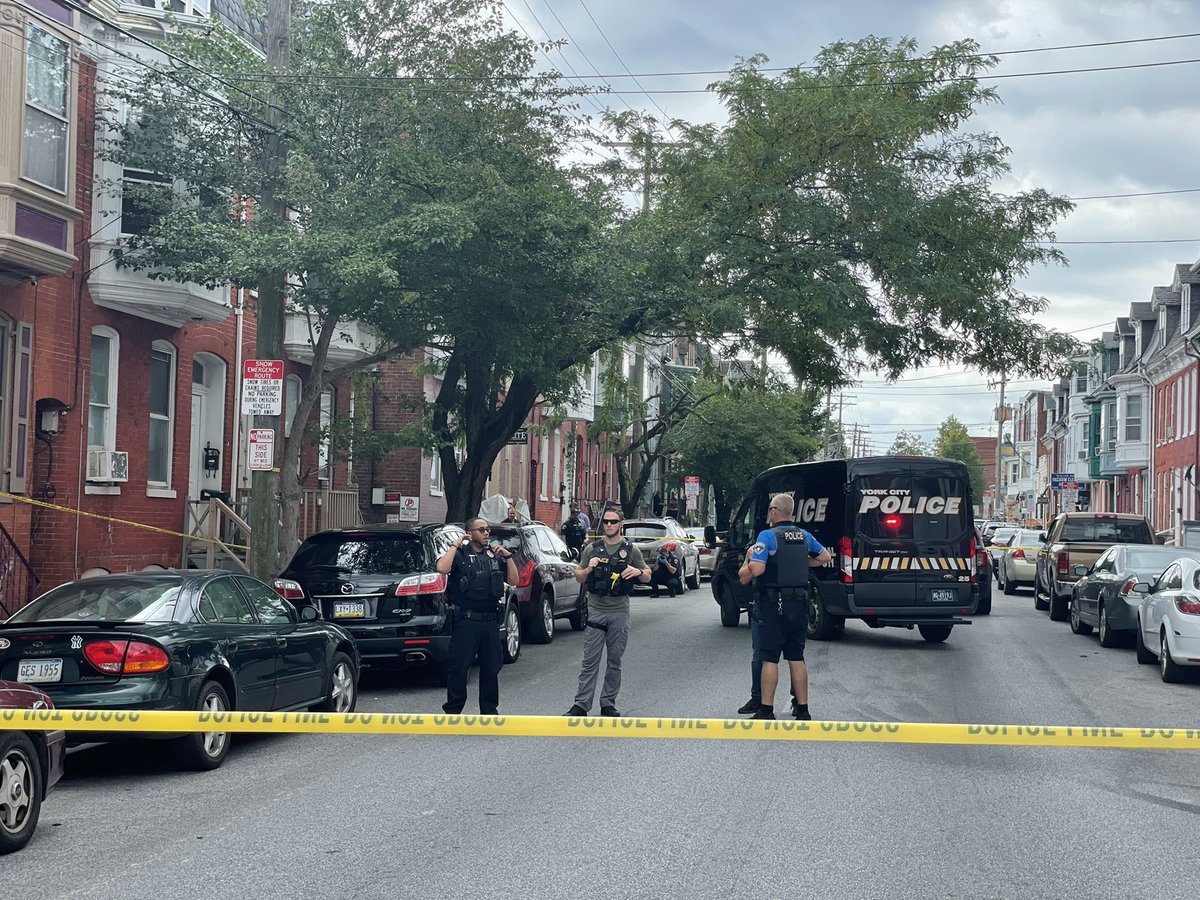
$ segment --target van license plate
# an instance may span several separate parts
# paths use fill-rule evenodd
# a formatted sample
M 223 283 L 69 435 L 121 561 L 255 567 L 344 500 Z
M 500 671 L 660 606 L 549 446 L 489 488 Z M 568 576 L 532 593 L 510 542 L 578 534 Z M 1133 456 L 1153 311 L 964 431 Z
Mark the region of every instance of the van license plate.
M 23 659 L 18 662 L 17 681 L 24 683 L 50 683 L 60 681 L 62 677 L 63 663 L 62 658 L 53 658 L 49 659 Z
M 334 618 L 364 617 L 365 613 L 365 607 L 363 602 L 338 602 L 334 604 Z
M 957 592 L 952 590 L 931 590 L 931 596 L 932 602 L 939 603 L 952 603 L 956 601 L 957 597 Z

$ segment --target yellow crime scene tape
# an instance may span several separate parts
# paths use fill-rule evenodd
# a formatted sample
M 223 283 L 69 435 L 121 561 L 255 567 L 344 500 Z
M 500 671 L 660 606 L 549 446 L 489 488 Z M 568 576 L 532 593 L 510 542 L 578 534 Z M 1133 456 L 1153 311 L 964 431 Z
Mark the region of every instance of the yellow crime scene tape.
M 1137 750 L 1200 750 L 1200 729 L 1175 729 L 1041 725 L 1011 725 L 838 721 L 750 720 L 639 717 L 485 716 L 409 713 L 295 713 L 239 711 L 219 712 L 92 710 L 26 710 L 0 709 L 0 730 L 54 731 L 59 730 L 128 734 L 210 732 L 359 734 L 698 739 L 952 745 L 1065 747 Z
M 137 522 L 90 512 L 34 499 L 0 490 L 0 497 L 42 508 L 69 513 L 77 516 L 129 526 L 175 537 L 185 538 L 199 542 L 219 544 L 236 549 L 249 549 L 246 545 L 224 542 L 220 540 L 199 535 L 194 535 Z

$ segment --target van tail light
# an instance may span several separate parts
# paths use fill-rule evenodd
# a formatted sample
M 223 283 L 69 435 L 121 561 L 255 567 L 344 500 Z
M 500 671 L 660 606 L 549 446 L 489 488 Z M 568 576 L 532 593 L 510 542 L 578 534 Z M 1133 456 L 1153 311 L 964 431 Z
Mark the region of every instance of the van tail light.
M 395 596 L 403 596 L 442 593 L 446 591 L 448 584 L 448 576 L 438 573 L 425 573 L 407 577 L 399 582 L 394 592 Z
M 164 650 L 156 645 L 137 641 L 115 640 L 100 640 L 90 642 L 83 647 L 85 657 L 97 670 L 110 674 L 150 674 L 164 670 L 169 667 L 170 661 Z
M 1177 608 L 1181 613 L 1200 616 L 1200 600 L 1194 597 L 1188 596 L 1181 596 L 1174 599 Z
M 1024 549 L 1019 548 L 1011 551 L 1011 558 L 1016 559 L 1025 559 L 1025 553 Z
M 970 570 L 970 581 L 973 583 L 977 582 L 979 571 L 985 562 L 980 560 L 980 555 L 975 538 L 972 536 L 970 540 L 969 556 L 971 561 Z
M 518 578 L 517 587 L 528 587 L 532 582 L 534 574 L 536 570 L 536 564 L 533 560 L 529 560 L 523 565 L 518 574 Z
M 1061 578 L 1065 579 L 1069 577 L 1071 572 L 1069 553 L 1065 551 L 1057 553 L 1056 566 L 1057 575 Z
M 839 563 L 841 575 L 841 580 L 843 584 L 853 584 L 853 545 L 850 536 L 843 536 L 839 539 L 838 546 Z
M 293 580 L 280 578 L 276 578 L 272 582 L 271 586 L 276 593 L 283 598 L 292 602 L 304 600 L 305 596 L 302 586 L 297 582 Z
M 1121 587 L 1118 592 L 1120 596 L 1124 597 L 1133 591 L 1134 586 L 1138 583 L 1138 579 L 1131 576 Z

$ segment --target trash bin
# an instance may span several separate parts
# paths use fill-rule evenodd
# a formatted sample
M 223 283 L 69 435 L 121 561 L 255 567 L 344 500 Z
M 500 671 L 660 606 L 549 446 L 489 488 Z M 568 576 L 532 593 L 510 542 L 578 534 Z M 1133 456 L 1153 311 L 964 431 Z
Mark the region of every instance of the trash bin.
M 205 489 L 200 490 L 200 500 L 205 501 L 216 498 L 228 506 L 232 506 L 232 499 L 229 493 L 221 490 Z

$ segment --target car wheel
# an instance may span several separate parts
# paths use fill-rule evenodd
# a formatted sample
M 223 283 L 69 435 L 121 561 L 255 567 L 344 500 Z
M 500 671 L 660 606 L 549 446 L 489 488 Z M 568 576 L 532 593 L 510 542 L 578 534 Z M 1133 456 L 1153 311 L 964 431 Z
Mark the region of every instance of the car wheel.
M 722 585 L 718 590 L 717 594 L 719 603 L 721 624 L 726 627 L 738 627 L 740 620 L 741 611 L 736 600 L 732 595 L 732 591 L 726 586 Z
M 1093 629 L 1091 625 L 1082 621 L 1079 616 L 1078 605 L 1073 599 L 1070 605 L 1070 625 L 1072 632 L 1078 635 L 1089 635 Z
M 945 641 L 950 635 L 953 628 L 953 624 L 919 624 L 918 629 L 922 637 L 926 642 L 935 643 L 940 643 Z
M 839 623 L 844 627 L 844 617 L 831 615 L 825 607 L 819 591 L 813 586 L 808 590 L 809 602 L 807 632 L 807 638 L 815 640 L 830 640 L 840 635 Z
M 1163 630 L 1160 637 L 1159 670 L 1162 681 L 1168 683 L 1177 683 L 1181 681 L 1183 674 L 1182 667 L 1173 660 L 1170 653 L 1166 631 Z
M 357 679 L 353 663 L 348 655 L 338 651 L 334 656 L 327 696 L 322 702 L 312 707 L 313 711 L 349 713 L 354 711 L 357 700 Z
M 1049 596 L 1049 617 L 1051 621 L 1062 621 L 1067 619 L 1069 614 L 1068 609 L 1068 599 L 1057 595 L 1051 592 Z
M 1135 632 L 1135 651 L 1136 659 L 1139 664 L 1152 664 L 1156 662 L 1156 658 L 1146 645 L 1144 641 L 1143 632 L 1140 619 L 1137 620 Z
M 555 624 L 553 606 L 553 593 L 547 588 L 541 593 L 539 605 L 536 614 L 530 623 L 531 634 L 530 639 L 535 643 L 548 645 L 553 639 Z
M 1013 580 L 1005 576 L 1002 568 L 1001 572 L 1002 578 L 1002 590 L 1005 595 L 1012 596 L 1016 594 L 1017 586 Z
M 1099 616 L 1098 635 L 1100 646 L 1107 648 L 1113 648 L 1117 647 L 1122 643 L 1121 638 L 1122 636 L 1120 632 L 1114 631 L 1111 627 L 1106 607 L 1102 599 L 1100 603 Z
M 519 658 L 522 644 L 521 637 L 521 623 L 516 603 L 510 601 L 506 607 L 505 615 L 506 633 L 502 648 L 504 663 L 509 664 L 515 663 Z
M 37 825 L 41 806 L 43 774 L 38 754 L 29 736 L 19 731 L 0 731 L 0 855 L 19 850 L 29 842 Z
M 693 590 L 698 590 L 701 585 L 699 562 L 697 558 L 693 575 L 685 578 L 685 583 L 687 588 Z
M 228 751 L 231 736 L 229 732 L 204 732 L 189 734 L 177 741 L 176 750 L 181 766 L 198 771 L 214 770 L 221 765 Z M 196 706 L 198 712 L 217 713 L 228 711 L 230 707 L 227 695 L 223 687 L 215 681 L 209 680 L 202 685 Z
M 586 596 L 586 592 L 581 592 L 575 611 L 570 615 L 568 620 L 573 631 L 583 631 L 587 624 L 588 612 L 588 606 Z
M 1034 606 L 1036 610 L 1044 611 L 1050 608 L 1050 604 L 1046 597 L 1047 595 L 1042 592 L 1040 585 L 1040 579 L 1035 577 L 1034 588 Z

